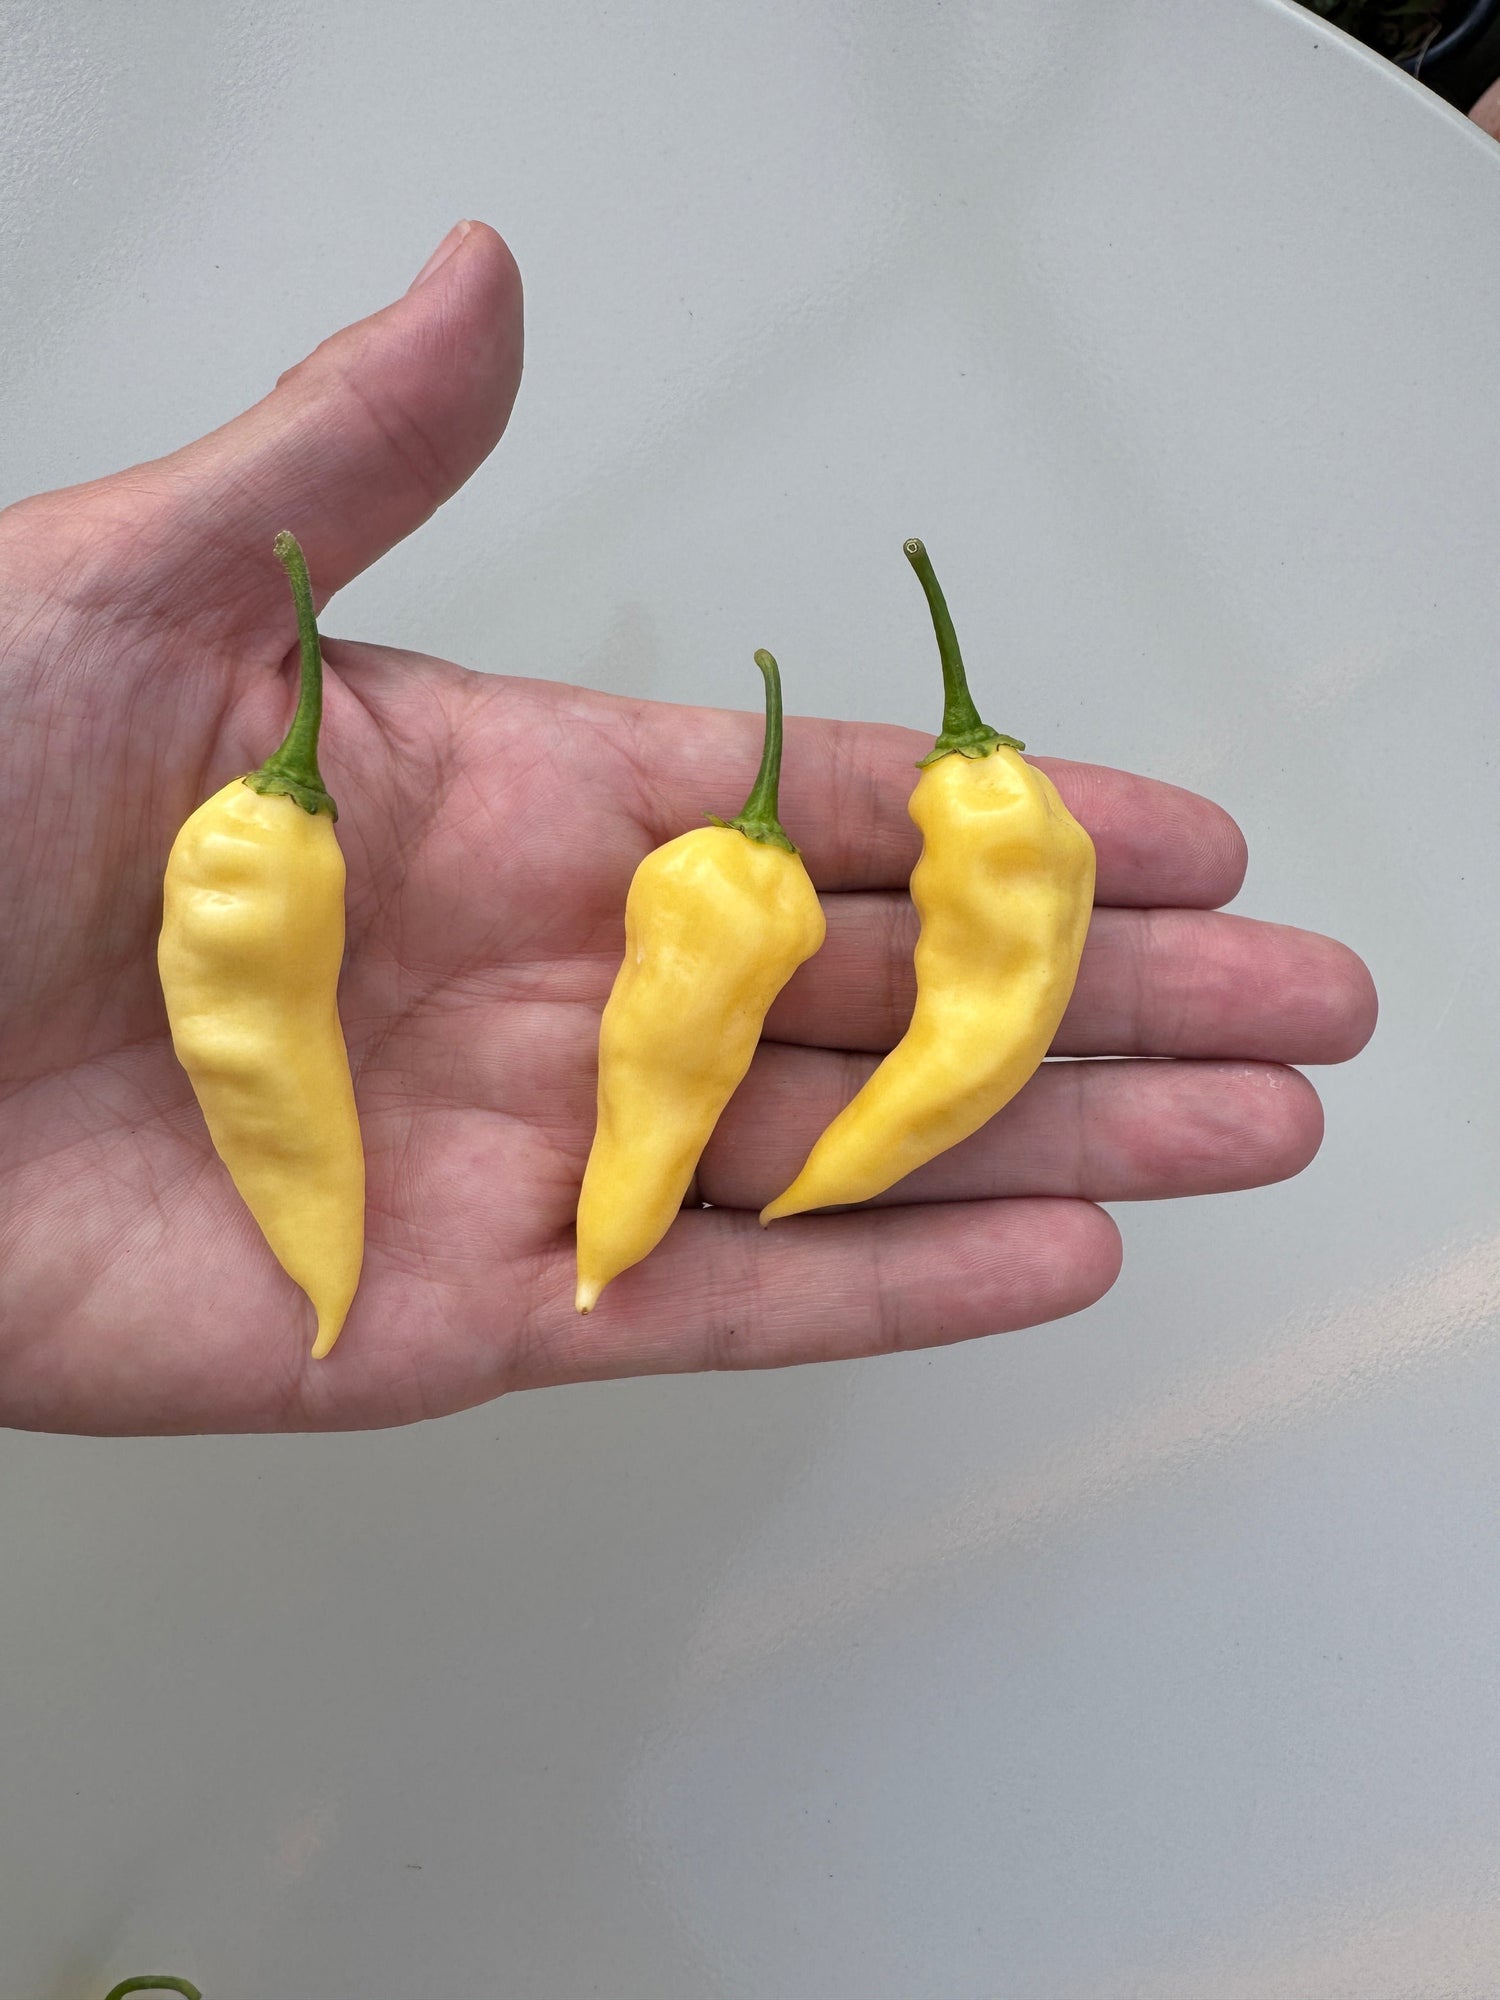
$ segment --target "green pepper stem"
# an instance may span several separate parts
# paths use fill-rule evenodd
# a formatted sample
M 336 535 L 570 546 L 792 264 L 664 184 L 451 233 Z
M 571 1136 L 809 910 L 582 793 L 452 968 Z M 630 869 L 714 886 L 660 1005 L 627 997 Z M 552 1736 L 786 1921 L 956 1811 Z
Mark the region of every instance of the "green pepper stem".
M 317 750 L 322 711 L 322 657 L 310 578 L 302 550 L 290 532 L 282 531 L 275 539 L 274 552 L 287 574 L 293 595 L 299 635 L 301 672 L 299 701 L 290 727 L 279 749 L 243 782 L 259 793 L 289 796 L 309 813 L 326 812 L 336 819 L 338 810 L 325 787 L 318 767 Z
M 169 1975 L 144 1975 L 127 1979 L 111 1989 L 105 2000 L 122 2000 L 122 1996 L 145 1991 L 168 1992 L 183 1996 L 183 2000 L 202 2000 L 201 1990 L 185 1979 Z
M 778 664 L 770 653 L 762 649 L 753 656 L 765 682 L 765 723 L 761 761 L 755 782 L 740 814 L 728 822 L 708 814 L 714 824 L 739 831 L 749 839 L 793 853 L 798 851 L 783 829 L 778 816 L 779 782 L 783 743 L 783 717 L 781 685 Z
M 946 601 L 922 541 L 912 537 L 903 544 L 904 553 L 916 573 L 927 598 L 939 650 L 945 693 L 943 725 L 932 752 L 920 762 L 925 765 L 953 752 L 972 758 L 988 756 L 998 745 L 1024 749 L 1019 740 L 996 731 L 981 720 L 971 694 L 962 657 Z

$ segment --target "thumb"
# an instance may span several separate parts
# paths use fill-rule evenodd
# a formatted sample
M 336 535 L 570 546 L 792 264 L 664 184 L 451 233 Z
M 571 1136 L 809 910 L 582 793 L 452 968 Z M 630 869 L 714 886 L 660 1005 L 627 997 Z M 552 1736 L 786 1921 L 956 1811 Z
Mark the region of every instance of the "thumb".
M 403 298 L 334 335 L 282 376 L 270 394 L 238 418 L 164 459 L 73 492 L 74 501 L 97 500 L 103 533 L 95 552 L 117 606 L 125 593 L 210 633 L 286 624 L 285 581 L 270 552 L 275 533 L 290 528 L 303 546 L 320 604 L 430 517 L 482 463 L 504 431 L 519 383 L 522 359 L 522 297 L 519 273 L 505 242 L 483 222 L 460 222 L 443 242 Z M 121 566 L 108 559 L 114 529 L 128 534 L 130 582 L 122 594 Z

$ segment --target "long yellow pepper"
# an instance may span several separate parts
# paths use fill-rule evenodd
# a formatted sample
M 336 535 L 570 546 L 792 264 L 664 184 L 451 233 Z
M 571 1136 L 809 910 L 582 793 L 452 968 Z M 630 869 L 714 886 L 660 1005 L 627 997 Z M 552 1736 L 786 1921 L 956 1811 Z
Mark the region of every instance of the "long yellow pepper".
M 752 1059 L 767 1010 L 792 973 L 824 941 L 825 919 L 805 867 L 776 817 L 782 726 L 779 673 L 770 654 L 755 654 L 766 683 L 766 731 L 760 772 L 739 817 L 684 834 L 650 853 L 638 867 L 626 898 L 626 953 L 601 1020 L 597 1123 L 578 1207 L 576 1307 L 581 1314 L 592 1310 L 605 1286 L 657 1246 L 679 1211 L 707 1139 Z
M 294 721 L 280 749 L 257 771 L 224 787 L 195 811 L 180 830 L 167 863 L 158 963 L 176 1055 L 188 1074 L 216 1149 L 281 1266 L 310 1299 L 318 1315 L 313 1357 L 325 1357 L 338 1337 L 359 1281 L 364 1242 L 364 1158 L 336 992 L 344 945 L 344 862 L 333 826 L 337 811 L 317 767 L 323 667 L 311 591 L 301 549 L 284 533 L 274 545 L 292 584 L 301 642 L 301 693 Z
M 1019 1091 L 1045 1058 L 1074 987 L 1091 912 L 1095 875 L 1094 846 L 1045 775 L 1022 758 L 1023 744 L 982 724 L 972 701 L 947 607 L 922 544 L 912 539 L 904 547 L 928 597 L 943 666 L 946 700 L 943 730 L 923 767 L 908 810 L 923 834 L 923 850 L 910 882 L 921 925 L 915 953 L 917 1000 L 907 1033 L 819 1138 L 794 1183 L 762 1211 L 763 1222 L 813 1209 L 866 1201 L 980 1128 Z

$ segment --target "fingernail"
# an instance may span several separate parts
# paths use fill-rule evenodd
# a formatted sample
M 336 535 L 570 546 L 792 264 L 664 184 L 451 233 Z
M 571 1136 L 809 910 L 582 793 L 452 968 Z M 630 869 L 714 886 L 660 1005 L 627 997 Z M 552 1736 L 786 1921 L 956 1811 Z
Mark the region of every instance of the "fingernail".
M 474 227 L 472 221 L 464 220 L 455 225 L 448 233 L 424 265 L 408 289 L 412 292 L 429 280 L 446 261 L 451 257 Z

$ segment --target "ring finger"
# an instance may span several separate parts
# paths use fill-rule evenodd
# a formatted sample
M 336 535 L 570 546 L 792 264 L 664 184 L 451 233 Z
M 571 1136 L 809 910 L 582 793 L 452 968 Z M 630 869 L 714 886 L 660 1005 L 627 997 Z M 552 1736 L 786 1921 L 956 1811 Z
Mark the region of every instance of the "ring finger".
M 1263 1062 L 1047 1062 L 1015 1100 L 978 1132 L 876 1198 L 880 1203 L 949 1202 L 1019 1195 L 1067 1196 L 1096 1202 L 1177 1197 L 1260 1186 L 1299 1173 L 1316 1153 L 1323 1131 L 1321 1105 L 1311 1085 L 1294 1070 Z M 875 1067 L 873 1058 L 766 1044 L 722 1117 L 699 1166 L 697 1196 L 715 1207 L 759 1209 L 790 1183 L 820 1132 Z
M 1376 1002 L 1371 979 L 1360 958 L 1337 941 L 1302 930 L 1213 911 L 1100 908 L 1095 909 L 1074 995 L 1054 1046 L 1055 1054 L 1235 1057 L 1274 1062 L 1325 1063 L 1346 1060 L 1361 1048 L 1373 1029 Z M 910 1017 L 916 988 L 912 960 L 918 921 L 908 896 L 893 893 L 847 893 L 824 897 L 827 941 L 782 993 L 765 1024 L 768 1039 L 803 1046 L 884 1052 L 900 1038 Z

